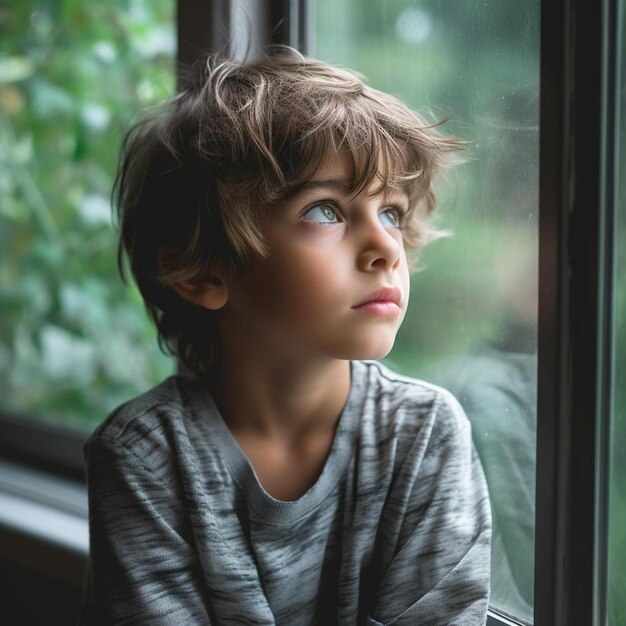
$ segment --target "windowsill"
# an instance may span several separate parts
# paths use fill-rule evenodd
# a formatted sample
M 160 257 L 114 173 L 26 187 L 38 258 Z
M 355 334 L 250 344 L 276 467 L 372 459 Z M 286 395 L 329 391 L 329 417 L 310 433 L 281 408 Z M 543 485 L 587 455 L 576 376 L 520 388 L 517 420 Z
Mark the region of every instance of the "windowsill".
M 82 587 L 89 546 L 88 537 L 88 510 L 87 493 L 84 484 L 60 477 L 0 458 L 0 550 L 3 560 L 11 561 L 26 569 L 34 571 L 56 580 L 78 587 Z

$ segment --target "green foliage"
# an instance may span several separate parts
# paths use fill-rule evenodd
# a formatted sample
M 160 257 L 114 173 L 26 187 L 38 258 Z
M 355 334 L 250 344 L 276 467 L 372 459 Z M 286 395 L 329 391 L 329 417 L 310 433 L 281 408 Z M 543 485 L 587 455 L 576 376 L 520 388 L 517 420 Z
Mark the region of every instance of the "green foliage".
M 155 337 L 135 291 L 126 289 L 117 276 L 115 232 L 111 227 L 109 198 L 122 134 L 138 111 L 174 93 L 174 42 L 173 3 L 160 1 L 66 2 L 24 2 L 0 11 L 0 295 L 0 399 L 9 408 L 90 428 L 116 405 L 150 386 L 173 369 L 173 363 L 157 351 Z

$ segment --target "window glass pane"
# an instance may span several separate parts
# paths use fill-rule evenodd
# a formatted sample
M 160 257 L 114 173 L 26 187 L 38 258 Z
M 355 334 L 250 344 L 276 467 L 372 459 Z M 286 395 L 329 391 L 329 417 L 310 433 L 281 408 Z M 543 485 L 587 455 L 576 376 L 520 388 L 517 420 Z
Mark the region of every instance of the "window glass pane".
M 626 4 L 623 0 L 619 3 L 621 12 L 621 49 L 616 58 L 621 59 L 616 82 L 619 126 L 620 135 L 615 140 L 619 142 L 618 173 L 618 208 L 616 236 L 615 277 L 614 293 L 615 299 L 613 339 L 614 343 L 613 410 L 611 439 L 612 457 L 610 496 L 609 567 L 609 625 L 626 623 L 626 535 L 626 430 L 626 342 L 626 62 L 624 58 L 624 50 L 626 39 Z
M 488 479 L 494 517 L 492 607 L 532 622 L 534 554 L 538 209 L 539 28 L 540 8 L 538 0 L 521 3 L 513 0 L 491 3 L 474 0 L 433 0 L 388 2 L 384 0 L 316 1 L 316 56 L 362 72 L 373 86 L 397 95 L 430 119 L 451 118 L 441 129 L 471 141 L 466 163 L 444 179 L 440 187 L 439 226 L 453 231 L 453 238 L 438 240 L 426 248 L 420 258 L 421 271 L 413 274 L 410 310 L 388 361 L 399 371 L 446 386 L 458 396 L 472 422 L 474 437 Z
M 172 368 L 172 362 L 157 351 L 155 337 L 136 292 L 123 286 L 117 274 L 115 234 L 111 227 L 109 199 L 121 136 L 137 111 L 174 93 L 175 24 L 173 0 L 31 1 L 14 2 L 0 10 L 0 409 L 61 421 L 88 429 L 119 403 L 166 375 Z

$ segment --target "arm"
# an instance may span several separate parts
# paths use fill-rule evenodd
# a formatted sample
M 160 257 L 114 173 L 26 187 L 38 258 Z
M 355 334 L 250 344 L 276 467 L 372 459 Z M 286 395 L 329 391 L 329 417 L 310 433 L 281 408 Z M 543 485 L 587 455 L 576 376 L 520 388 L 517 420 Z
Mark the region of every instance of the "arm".
M 193 544 L 191 531 L 177 485 L 176 475 L 168 471 L 153 472 L 131 451 L 100 435 L 89 442 L 86 455 L 89 497 L 90 559 L 86 593 L 80 622 L 84 624 L 210 624 L 205 598 L 206 588 Z
M 418 624 L 422 626 L 478 626 L 485 623 L 489 596 L 491 522 L 488 497 L 482 470 L 471 439 L 470 425 L 460 406 L 451 395 L 441 398 L 428 440 L 424 442 L 418 437 L 394 484 L 389 500 L 389 515 L 387 539 L 388 553 L 380 563 L 389 564 L 383 572 L 373 616 L 368 623 L 400 626 Z

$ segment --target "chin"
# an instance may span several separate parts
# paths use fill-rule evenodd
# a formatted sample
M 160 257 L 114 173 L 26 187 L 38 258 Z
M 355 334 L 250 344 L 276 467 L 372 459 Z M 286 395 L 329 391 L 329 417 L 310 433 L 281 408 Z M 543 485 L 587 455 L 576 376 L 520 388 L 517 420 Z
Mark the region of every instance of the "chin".
M 395 338 L 391 341 L 373 341 L 368 345 L 361 345 L 349 351 L 351 356 L 344 357 L 349 360 L 380 360 L 387 356 L 391 351 L 395 342 Z
M 366 356 L 361 357 L 357 360 L 379 360 L 384 358 L 390 353 L 393 346 L 392 346 L 387 349 L 378 351 L 374 351 Z

